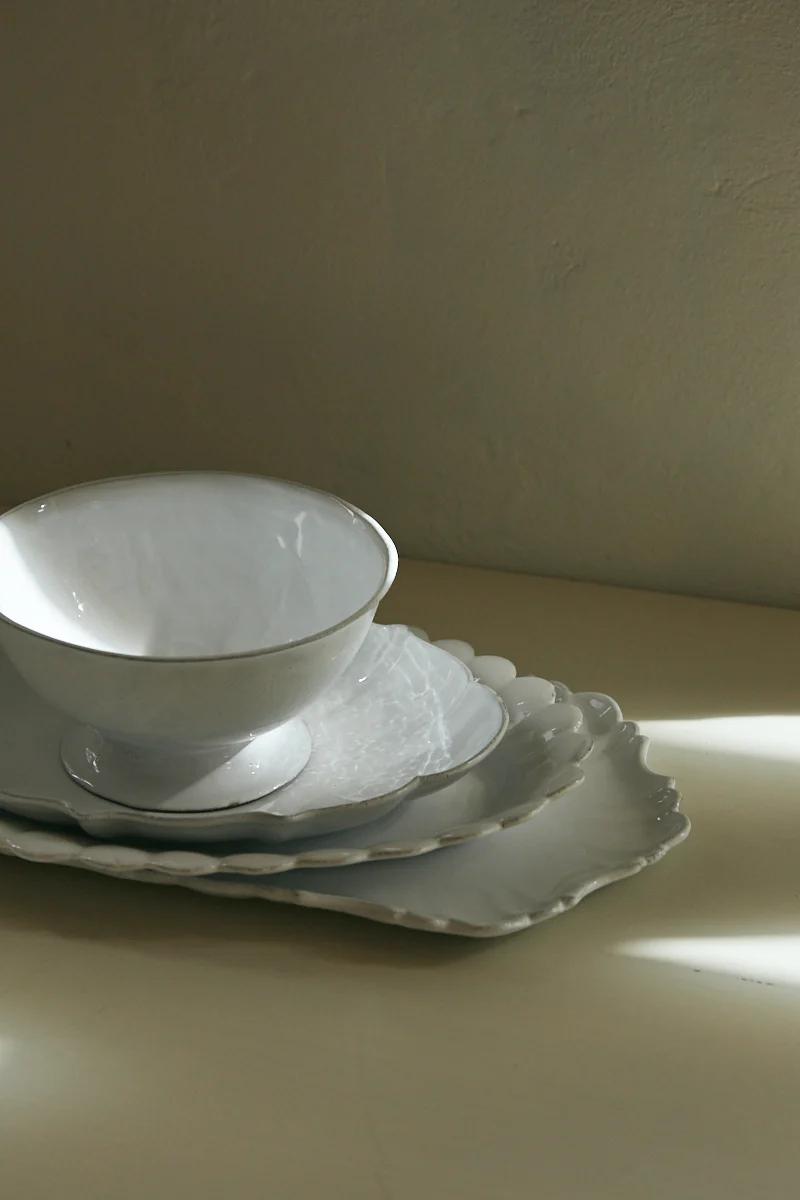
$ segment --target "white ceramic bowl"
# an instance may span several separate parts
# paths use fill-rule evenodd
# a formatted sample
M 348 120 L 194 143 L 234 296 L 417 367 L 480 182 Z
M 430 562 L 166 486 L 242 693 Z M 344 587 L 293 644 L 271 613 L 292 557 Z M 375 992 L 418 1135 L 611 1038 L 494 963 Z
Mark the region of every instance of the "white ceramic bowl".
M 391 540 L 370 517 L 335 497 L 298 485 L 249 475 L 189 472 L 128 477 L 79 485 L 29 501 L 0 517 L 0 644 L 23 677 L 39 694 L 75 720 L 61 747 L 68 772 L 88 789 L 129 806 L 190 812 L 225 807 L 265 795 L 300 773 L 310 754 L 310 737 L 299 715 L 353 659 L 397 570 L 397 555 Z

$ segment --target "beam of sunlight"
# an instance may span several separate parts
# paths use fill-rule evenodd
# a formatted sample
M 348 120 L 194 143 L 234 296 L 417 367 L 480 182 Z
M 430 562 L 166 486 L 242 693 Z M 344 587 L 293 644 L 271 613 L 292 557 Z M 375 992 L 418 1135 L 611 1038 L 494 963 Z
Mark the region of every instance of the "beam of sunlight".
M 800 715 L 758 715 L 707 718 L 688 720 L 654 720 L 640 723 L 642 731 L 660 746 L 700 750 L 767 759 L 800 765 Z
M 734 976 L 742 981 L 800 986 L 800 935 L 753 935 L 747 936 L 695 937 L 642 939 L 621 944 L 616 951 L 622 955 L 690 967 L 695 970 Z

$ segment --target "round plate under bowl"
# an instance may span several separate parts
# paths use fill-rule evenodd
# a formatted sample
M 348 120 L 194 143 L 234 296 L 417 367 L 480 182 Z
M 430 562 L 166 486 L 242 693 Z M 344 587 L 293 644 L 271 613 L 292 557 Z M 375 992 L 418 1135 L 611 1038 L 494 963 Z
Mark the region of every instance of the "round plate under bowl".
M 69 775 L 80 785 L 99 796 L 133 809 L 177 813 L 193 813 L 232 808 L 271 794 L 298 776 L 309 760 L 312 745 L 310 734 L 303 721 L 296 719 L 236 746 L 182 749 L 167 744 L 160 750 L 110 739 L 90 726 L 72 726 L 61 740 L 61 759 Z
M 493 673 L 490 687 L 476 679 L 466 662 L 399 627 L 373 625 L 355 659 L 302 717 L 310 730 L 313 750 L 307 766 L 296 778 L 267 796 L 262 782 L 257 799 L 229 806 L 217 795 L 205 811 L 173 811 L 150 808 L 134 795 L 127 804 L 110 802 L 103 797 L 111 792 L 91 769 L 92 787 L 80 786 L 64 769 L 57 749 L 70 729 L 66 718 L 29 689 L 0 653 L 0 801 L 4 809 L 45 822 L 76 822 L 95 837 L 135 836 L 166 842 L 219 843 L 255 839 L 271 842 L 295 841 L 357 826 L 380 818 L 413 795 L 438 791 L 484 759 L 501 740 L 509 719 L 503 702 L 493 689 L 507 683 L 514 675 Z M 89 776 L 85 740 L 68 759 L 84 782 Z

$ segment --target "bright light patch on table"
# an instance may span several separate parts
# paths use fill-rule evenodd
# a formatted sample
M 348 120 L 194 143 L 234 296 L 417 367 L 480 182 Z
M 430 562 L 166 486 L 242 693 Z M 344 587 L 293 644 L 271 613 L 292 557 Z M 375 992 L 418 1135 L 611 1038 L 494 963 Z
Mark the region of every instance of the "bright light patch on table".
M 800 715 L 752 715 L 688 720 L 642 721 L 641 730 L 659 746 L 695 749 L 800 764 Z
M 800 935 L 756 935 L 750 936 L 668 938 L 645 939 L 622 944 L 617 951 L 623 955 L 685 966 L 698 970 L 733 976 L 745 982 L 785 984 L 800 986 Z

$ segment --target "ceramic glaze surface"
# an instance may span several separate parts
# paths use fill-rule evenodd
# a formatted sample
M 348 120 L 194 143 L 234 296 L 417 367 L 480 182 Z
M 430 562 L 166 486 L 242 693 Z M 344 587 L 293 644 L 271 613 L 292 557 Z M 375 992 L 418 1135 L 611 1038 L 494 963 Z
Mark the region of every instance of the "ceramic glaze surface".
M 141 840 L 99 842 L 87 836 L 42 834 L 35 847 L 48 854 L 48 861 L 93 864 L 117 873 L 151 870 L 183 878 L 233 873 L 250 876 L 265 875 L 301 868 L 321 868 L 412 857 L 467 842 L 518 825 L 583 781 L 581 764 L 593 745 L 581 709 L 570 702 L 569 693 L 559 685 L 556 702 L 540 707 L 541 680 L 529 677 L 519 681 L 528 691 L 529 713 L 518 710 L 512 727 L 492 753 L 457 780 L 432 794 L 426 790 L 416 790 L 384 817 L 353 828 L 287 843 L 278 850 L 254 839 L 198 847 L 175 840 L 171 847 L 149 846 Z M 41 808 L 16 805 L 16 811 L 43 818 L 48 814 Z M 472 657 L 471 668 L 481 677 L 484 659 Z M 507 787 L 508 781 L 524 775 L 527 786 Z M 500 659 L 487 660 L 487 674 Z
M 89 483 L 28 502 L 0 518 L 0 614 L 26 628 L 73 645 L 137 657 L 214 658 L 282 645 L 320 634 L 376 602 L 389 569 L 386 543 L 366 517 L 337 499 L 300 486 L 263 478 L 220 473 L 175 473 Z
M 249 476 L 208 473 L 177 473 L 90 483 L 32 501 L 0 518 L 0 644 L 26 680 L 46 700 L 89 729 L 72 731 L 61 752 L 68 770 L 82 785 L 126 804 L 154 809 L 198 811 L 242 803 L 272 792 L 297 774 L 309 755 L 298 752 L 305 736 L 295 728 L 248 751 L 247 744 L 297 717 L 349 664 L 367 634 L 376 606 L 394 579 L 398 559 L 391 541 L 372 519 L 336 498 L 296 485 Z
M 475 937 L 493 937 L 516 932 L 567 911 L 595 889 L 635 873 L 657 861 L 689 834 L 690 822 L 679 809 L 679 796 L 671 780 L 653 773 L 646 765 L 646 740 L 632 723 L 624 722 L 615 702 L 600 694 L 580 694 L 569 698 L 581 711 L 595 745 L 584 763 L 584 784 L 541 809 L 533 819 L 492 836 L 416 858 L 318 870 L 295 870 L 260 881 L 238 875 L 180 879 L 177 875 L 145 870 L 129 876 L 146 882 L 175 883 L 214 895 L 268 900 L 348 913 L 372 920 L 429 931 Z M 126 874 L 120 863 L 78 834 L 50 832 L 14 817 L 0 816 L 0 852 L 34 860 L 61 862 L 105 873 Z M 521 765 L 512 765 L 503 782 L 507 803 L 523 802 L 529 793 L 530 779 Z
M 65 718 L 36 695 L 0 656 L 0 804 L 28 816 L 75 821 L 97 836 L 137 835 L 163 840 L 216 841 L 252 837 L 282 841 L 354 826 L 385 814 L 407 795 L 445 785 L 487 754 L 502 736 L 508 719 L 502 701 L 457 658 L 415 636 L 404 627 L 373 625 L 359 653 L 328 691 L 304 713 L 313 746 L 308 766 L 295 780 L 273 795 L 221 812 L 176 813 L 129 810 L 75 785 L 60 768 L 57 751 L 66 726 Z M 542 732 L 575 727 L 576 715 L 561 711 Z
M 477 937 L 492 937 L 516 932 L 567 911 L 595 889 L 634 874 L 658 860 L 690 833 L 689 819 L 679 810 L 679 796 L 671 779 L 653 774 L 645 763 L 647 741 L 633 723 L 623 721 L 618 706 L 607 696 L 590 693 L 572 697 L 583 712 L 595 744 L 584 764 L 585 783 L 542 810 L 531 821 L 479 841 L 420 858 L 321 871 L 295 871 L 263 881 L 241 880 L 234 875 L 185 881 L 187 886 L 212 894 L 259 898 L 347 912 L 374 920 L 437 932 Z M 510 800 L 526 793 L 525 772 L 517 772 L 506 782 Z

